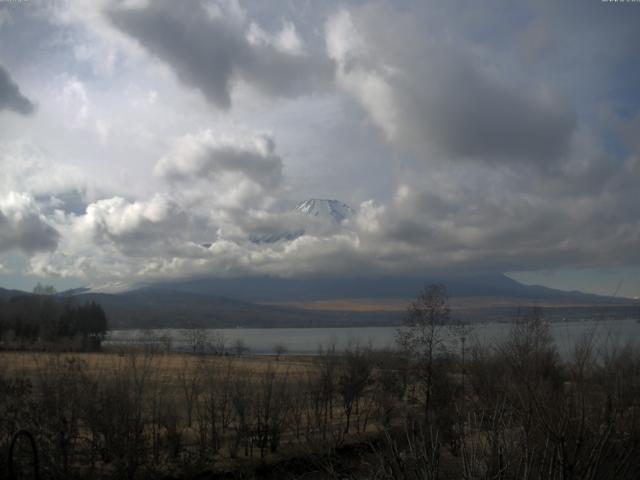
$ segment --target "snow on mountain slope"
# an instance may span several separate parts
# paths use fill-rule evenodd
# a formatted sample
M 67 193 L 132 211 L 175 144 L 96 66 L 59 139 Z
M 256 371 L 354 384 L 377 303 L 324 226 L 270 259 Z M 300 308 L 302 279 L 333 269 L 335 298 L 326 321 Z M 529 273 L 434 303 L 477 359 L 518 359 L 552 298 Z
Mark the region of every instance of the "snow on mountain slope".
M 294 210 L 307 215 L 318 218 L 329 219 L 337 223 L 341 223 L 345 220 L 353 216 L 355 212 L 350 206 L 337 200 L 325 199 L 309 199 L 298 204 Z
M 348 205 L 337 200 L 327 199 L 314 199 L 304 200 L 295 206 L 292 212 L 299 215 L 302 221 L 300 227 L 294 230 L 277 233 L 263 233 L 250 236 L 250 241 L 259 244 L 263 244 L 274 243 L 280 241 L 292 241 L 306 233 L 306 227 L 308 227 L 309 219 L 313 222 L 323 222 L 330 225 L 332 229 L 342 225 L 344 221 L 355 215 L 355 210 Z

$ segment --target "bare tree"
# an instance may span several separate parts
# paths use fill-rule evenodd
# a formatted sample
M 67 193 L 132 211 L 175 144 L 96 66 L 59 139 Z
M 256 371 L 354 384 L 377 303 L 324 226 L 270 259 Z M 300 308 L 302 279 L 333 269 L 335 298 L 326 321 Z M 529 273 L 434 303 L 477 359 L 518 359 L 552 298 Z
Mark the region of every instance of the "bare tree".
M 348 349 L 345 353 L 338 380 L 338 391 L 342 399 L 344 413 L 346 418 L 345 433 L 349 433 L 352 414 L 355 408 L 356 417 L 359 414 L 360 402 L 364 394 L 365 388 L 371 383 L 372 368 L 372 364 L 365 350 L 356 346 Z M 359 430 L 359 421 L 357 426 Z
M 183 338 L 190 352 L 196 354 L 196 353 L 200 354 L 205 353 L 210 343 L 208 332 L 202 325 L 192 321 L 184 322 L 182 333 Z
M 383 427 L 388 428 L 394 416 L 398 415 L 408 385 L 407 362 L 406 356 L 391 350 L 382 350 L 374 352 L 375 356 L 373 360 L 374 370 L 374 381 L 373 386 L 372 399 L 377 408 L 378 416 L 381 419 Z
M 57 291 L 53 286 L 49 285 L 43 285 L 42 283 L 38 282 L 38 283 L 33 289 L 33 293 L 36 295 L 47 295 L 51 296 L 56 294 L 58 292 Z
M 225 355 L 227 348 L 228 339 L 223 333 L 219 331 L 214 331 L 210 336 L 210 344 L 211 350 L 214 355 Z
M 278 360 L 279 361 L 281 356 L 285 354 L 287 351 L 287 347 L 283 344 L 279 343 L 275 345 L 274 344 L 273 350 L 276 355 L 276 360 Z
M 279 375 L 272 369 L 270 368 L 261 375 L 256 390 L 256 435 L 261 457 L 263 459 L 267 446 L 271 452 L 275 453 L 279 446 L 286 423 L 290 407 L 290 393 L 288 387 L 288 374 Z
M 234 342 L 233 346 L 233 350 L 236 355 L 239 356 L 246 354 L 249 350 L 249 348 L 245 342 L 244 340 L 239 338 Z
M 423 390 L 425 414 L 428 414 L 431 405 L 434 374 L 434 361 L 437 356 L 446 352 L 448 344 L 455 334 L 451 329 L 452 325 L 447 290 L 443 284 L 432 284 L 424 287 L 417 297 L 408 307 L 404 322 L 404 326 L 398 329 L 396 340 L 399 346 L 417 362 L 416 374 Z
M 234 379 L 231 390 L 231 402 L 233 406 L 235 416 L 235 420 L 233 424 L 235 431 L 235 437 L 230 448 L 230 457 L 235 458 L 241 446 L 244 446 L 245 457 L 253 454 L 253 443 L 252 439 L 254 427 L 253 423 L 255 415 L 255 397 L 252 393 L 254 389 L 251 381 L 249 372 L 245 371 Z
M 189 358 L 183 358 L 181 367 L 178 373 L 178 379 L 181 391 L 182 391 L 188 428 L 192 427 L 194 409 L 195 407 L 202 389 L 202 381 L 200 369 L 194 367 Z
M 214 453 L 218 452 L 222 445 L 222 440 L 226 431 L 230 424 L 233 411 L 233 407 L 231 401 L 231 390 L 234 371 L 233 360 L 226 361 L 222 364 L 217 361 L 208 361 L 200 363 L 204 379 L 203 391 L 204 403 L 202 413 L 202 422 L 208 426 L 211 450 Z
M 328 431 L 329 421 L 333 419 L 333 403 L 337 388 L 338 370 L 338 366 L 339 358 L 336 351 L 336 346 L 332 343 L 325 349 L 320 347 L 318 356 L 320 367 L 319 375 L 316 379 L 319 389 L 320 412 L 322 412 L 322 424 L 321 428 L 323 440 L 325 440 Z

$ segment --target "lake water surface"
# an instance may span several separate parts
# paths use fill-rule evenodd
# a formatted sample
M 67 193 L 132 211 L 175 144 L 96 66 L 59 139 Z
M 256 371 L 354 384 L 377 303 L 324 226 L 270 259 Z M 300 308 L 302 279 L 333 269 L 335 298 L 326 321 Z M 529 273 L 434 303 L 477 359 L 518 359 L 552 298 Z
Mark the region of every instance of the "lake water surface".
M 394 346 L 397 327 L 352 327 L 347 328 L 261 328 L 211 329 L 206 331 L 209 336 L 223 335 L 229 348 L 238 340 L 242 340 L 253 354 L 273 354 L 275 345 L 283 345 L 291 354 L 316 354 L 320 346 L 326 347 L 335 343 L 337 350 L 343 350 L 351 344 L 355 344 L 380 349 Z M 640 338 L 640 324 L 635 319 L 621 320 L 566 322 L 550 323 L 550 330 L 559 351 L 565 355 L 571 352 L 576 342 L 586 335 L 592 335 L 596 346 L 623 346 L 629 344 L 637 345 Z M 148 342 L 163 336 L 171 338 L 172 348 L 176 350 L 188 350 L 187 336 L 184 329 L 157 329 L 153 330 L 114 330 L 109 333 L 104 346 Z M 486 345 L 496 344 L 507 336 L 512 326 L 508 323 L 472 324 L 467 335 L 467 347 L 476 342 Z

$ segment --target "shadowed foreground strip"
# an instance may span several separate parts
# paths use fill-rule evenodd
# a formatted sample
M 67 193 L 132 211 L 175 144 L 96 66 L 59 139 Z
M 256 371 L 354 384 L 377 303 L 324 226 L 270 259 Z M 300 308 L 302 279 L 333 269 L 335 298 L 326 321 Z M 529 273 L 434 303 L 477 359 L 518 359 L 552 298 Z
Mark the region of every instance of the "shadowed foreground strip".
M 23 428 L 32 433 L 37 446 L 42 479 L 119 478 L 204 478 L 503 479 L 636 479 L 640 470 L 640 351 L 609 342 L 598 346 L 589 338 L 578 339 L 572 357 L 560 360 L 539 311 L 518 320 L 507 339 L 491 348 L 467 342 L 464 367 L 460 353 L 441 348 L 430 351 L 375 351 L 355 346 L 340 355 L 330 347 L 315 357 L 248 357 L 161 354 L 153 349 L 117 354 L 61 354 L 3 353 L 0 357 L 0 468 L 5 476 L 11 467 L 6 463 L 14 434 Z M 20 468 L 29 468 L 26 444 L 20 441 Z

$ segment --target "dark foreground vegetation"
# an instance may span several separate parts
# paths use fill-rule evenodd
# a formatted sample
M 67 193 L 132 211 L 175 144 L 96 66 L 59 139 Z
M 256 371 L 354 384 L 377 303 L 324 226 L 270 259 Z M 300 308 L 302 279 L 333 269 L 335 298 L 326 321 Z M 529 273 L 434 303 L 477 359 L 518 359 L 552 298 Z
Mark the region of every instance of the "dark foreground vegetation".
M 409 309 L 406 325 L 398 337 L 398 351 L 375 351 L 355 346 L 340 354 L 328 347 L 312 358 L 277 357 L 257 359 L 227 356 L 162 354 L 151 346 L 142 351 L 116 354 L 4 353 L 0 359 L 0 476 L 9 471 L 6 459 L 11 458 L 16 478 L 34 478 L 34 461 L 30 438 L 35 442 L 40 478 L 62 479 L 89 478 L 201 478 L 470 479 L 640 479 L 640 352 L 630 346 L 596 345 L 590 337 L 576 339 L 573 355 L 560 359 L 540 310 L 519 317 L 506 341 L 490 346 L 475 345 L 462 328 L 451 326 L 445 290 L 439 286 L 428 287 Z M 14 439 L 13 455 L 8 453 Z
M 0 299 L 0 350 L 54 350 L 95 351 L 100 350 L 101 343 L 106 333 L 108 324 L 104 310 L 99 304 L 92 302 L 77 304 L 70 298 L 61 298 L 54 295 L 54 291 L 38 292 L 40 285 L 33 294 L 16 295 L 6 300 Z

